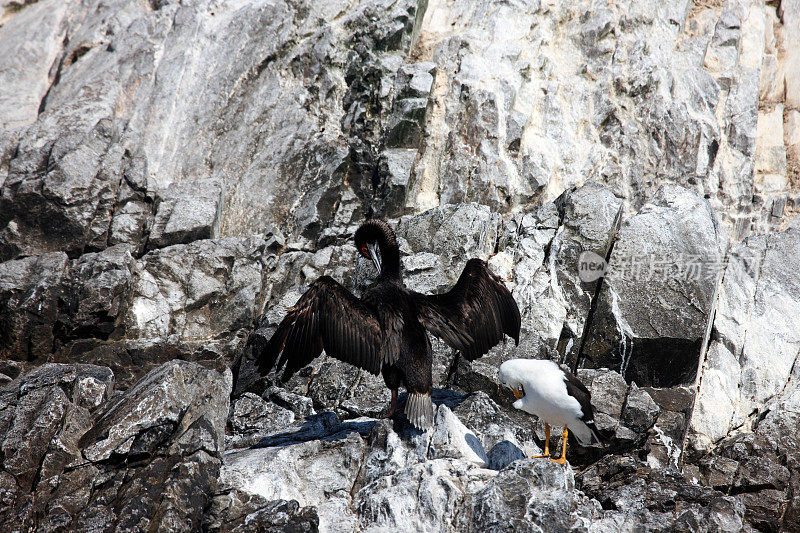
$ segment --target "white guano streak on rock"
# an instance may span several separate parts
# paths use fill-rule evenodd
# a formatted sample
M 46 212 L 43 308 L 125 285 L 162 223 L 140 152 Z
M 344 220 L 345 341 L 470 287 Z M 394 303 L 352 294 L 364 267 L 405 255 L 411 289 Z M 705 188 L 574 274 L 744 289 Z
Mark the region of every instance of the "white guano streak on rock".
M 450 85 L 447 74 L 442 69 L 437 69 L 430 97 L 430 111 L 427 116 L 425 127 L 426 134 L 424 138 L 423 156 L 415 166 L 406 199 L 406 207 L 416 213 L 421 212 L 439 205 L 440 166 L 445 142 L 450 131 L 445 120 L 445 104 Z

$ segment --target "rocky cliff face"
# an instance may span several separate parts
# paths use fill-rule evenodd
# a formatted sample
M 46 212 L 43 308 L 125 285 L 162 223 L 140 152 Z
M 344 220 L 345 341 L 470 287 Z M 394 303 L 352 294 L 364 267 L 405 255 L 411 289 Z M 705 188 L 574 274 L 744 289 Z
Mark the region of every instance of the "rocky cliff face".
M 636 2 L 254 1 L 0 0 L 0 485 L 0 521 L 6 530 L 422 531 L 800 530 L 800 218 L 800 1 Z M 285 311 L 317 276 L 327 273 L 357 293 L 370 282 L 371 266 L 356 258 L 350 235 L 370 214 L 387 218 L 398 233 L 407 285 L 419 291 L 441 291 L 454 282 L 468 257 L 483 257 L 512 291 L 524 316 L 520 346 L 504 345 L 470 365 L 435 341 L 436 426 L 423 434 L 399 420 L 378 419 L 390 396 L 380 379 L 323 356 L 286 383 L 253 374 L 246 337 L 269 337 Z M 513 357 L 550 358 L 574 370 L 593 392 L 597 425 L 610 436 L 605 450 L 570 446 L 568 467 L 526 458 L 543 447 L 543 424 L 514 409 L 496 379 L 498 363 Z M 588 279 L 579 262 L 585 251 L 607 261 L 606 277 Z M 236 383 L 228 367 L 242 357 Z

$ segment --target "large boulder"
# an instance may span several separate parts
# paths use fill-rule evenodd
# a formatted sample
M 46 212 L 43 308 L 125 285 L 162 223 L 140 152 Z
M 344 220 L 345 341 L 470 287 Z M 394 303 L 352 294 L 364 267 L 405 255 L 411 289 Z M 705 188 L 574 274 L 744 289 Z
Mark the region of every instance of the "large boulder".
M 733 246 L 720 290 L 712 341 L 707 354 L 688 433 L 687 448 L 710 483 L 749 493 L 745 501 L 750 523 L 764 530 L 793 529 L 800 525 L 800 502 L 797 497 L 797 488 L 800 482 L 796 467 L 800 462 L 800 448 L 792 436 L 798 423 L 798 351 L 800 347 L 800 284 L 793 266 L 800 254 L 800 231 L 789 231 L 754 237 Z
M 125 335 L 130 338 L 161 338 L 173 335 L 186 340 L 207 339 L 248 326 L 253 320 L 263 289 L 263 273 L 272 254 L 263 238 L 252 237 L 245 239 L 233 238 L 196 241 L 190 244 L 179 244 L 152 251 L 137 261 L 129 305 L 123 318 Z
M 800 265 L 794 266 L 800 256 L 800 231 L 790 230 L 782 233 L 753 237 L 732 247 L 719 295 L 711 342 L 703 369 L 697 400 L 691 422 L 691 442 L 696 449 L 705 450 L 737 428 L 742 427 L 749 418 L 766 415 L 765 403 L 773 399 L 779 402 L 782 393 L 787 392 L 800 347 L 800 285 L 796 273 Z
M 593 262 L 607 259 L 622 220 L 623 202 L 608 189 L 593 182 L 567 191 L 554 202 L 560 213 L 561 223 L 550 245 L 550 261 L 553 267 L 549 268 L 550 274 L 555 277 L 562 296 L 566 303 L 566 316 L 557 347 L 562 361 L 572 368 L 576 367 L 586 323 L 590 318 L 590 312 L 602 271 L 591 271 L 586 267 Z
M 708 202 L 685 188 L 669 185 L 663 187 L 637 214 L 624 222 L 616 238 L 595 311 L 591 319 L 591 328 L 581 351 L 580 366 L 616 368 L 628 380 L 636 381 L 639 385 L 668 386 L 694 383 L 715 301 L 716 289 L 724 267 L 727 238 Z
M 230 379 L 195 364 L 176 361 L 163 365 L 127 391 L 113 395 L 114 377 L 109 368 L 86 365 L 47 364 L 0 388 L 0 428 L 3 432 L 0 519 L 11 530 L 56 531 L 66 529 L 142 529 L 155 524 L 167 531 L 180 531 L 199 527 L 219 469 L 230 388 Z
M 79 502 L 72 502 L 72 523 L 76 528 L 94 527 L 144 528 L 157 522 L 164 530 L 177 531 L 200 527 L 205 507 L 210 503 L 220 466 L 230 390 L 230 378 L 192 363 L 174 361 L 157 368 L 130 389 L 107 402 L 95 415 L 95 423 L 79 440 L 85 464 L 69 473 L 54 497 L 69 498 L 69 491 L 76 485 L 94 476 L 108 482 L 96 487 Z M 103 502 L 117 501 L 113 512 Z

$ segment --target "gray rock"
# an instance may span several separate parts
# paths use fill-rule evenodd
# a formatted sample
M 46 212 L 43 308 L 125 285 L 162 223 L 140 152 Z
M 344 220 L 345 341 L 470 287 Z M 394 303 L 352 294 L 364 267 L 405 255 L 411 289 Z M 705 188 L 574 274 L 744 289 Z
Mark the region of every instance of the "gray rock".
M 719 293 L 717 311 L 712 334 L 714 339 L 710 345 L 704 366 L 695 408 L 692 414 L 689 441 L 692 447 L 702 452 L 738 428 L 754 415 L 764 411 L 764 404 L 771 399 L 779 404 L 783 393 L 789 393 L 787 386 L 798 356 L 798 330 L 792 326 L 800 315 L 800 289 L 794 267 L 798 252 L 799 233 L 795 230 L 751 238 L 733 247 Z
M 542 453 L 535 440 L 536 431 L 534 421 L 528 414 L 512 408 L 506 403 L 505 409 L 491 399 L 486 393 L 481 391 L 471 394 L 465 398 L 454 408 L 453 413 L 479 438 L 484 450 L 488 450 L 490 468 L 498 470 L 510 463 L 507 459 L 511 457 L 518 458 L 523 458 L 527 455 L 534 455 Z M 492 460 L 492 452 L 496 455 L 493 464 Z M 503 455 L 497 456 L 498 452 Z
M 99 253 L 85 254 L 71 264 L 63 286 L 63 292 L 59 303 L 58 332 L 59 340 L 64 343 L 77 338 L 89 338 L 108 339 L 116 327 L 129 301 L 133 275 L 134 263 L 130 248 L 124 245 L 116 245 L 108 248 Z
M 16 501 L 16 511 L 32 512 L 24 503 L 29 492 L 34 492 L 39 484 L 46 488 L 56 481 L 61 470 L 72 461 L 80 458 L 78 440 L 91 424 L 90 412 L 110 396 L 114 386 L 114 375 L 106 368 L 87 365 L 70 365 L 46 364 L 23 376 L 4 385 L 0 399 L 0 427 L 4 436 L 2 442 L 4 473 L 15 478 L 18 485 L 11 492 L 3 510 L 5 521 L 11 522 Z M 25 514 L 14 519 L 25 521 Z
M 744 494 L 743 501 L 746 511 L 747 522 L 759 530 L 778 530 L 782 527 L 791 528 L 797 523 L 795 516 L 796 504 L 792 499 L 790 486 L 796 483 L 797 475 L 783 464 L 789 457 L 792 465 L 796 462 L 798 455 L 798 447 L 794 444 L 788 444 L 784 437 L 779 437 L 785 442 L 777 448 L 773 438 L 781 433 L 776 433 L 774 427 L 764 428 L 760 425 L 757 433 L 739 434 L 724 439 L 714 451 L 700 460 L 700 470 L 707 484 L 731 493 Z
M 252 531 L 276 532 L 285 531 L 317 531 L 319 526 L 319 518 L 316 510 L 313 506 L 301 507 L 295 500 L 274 500 L 268 501 L 257 495 L 247 493 L 234 489 L 219 495 L 215 496 L 210 510 L 203 523 L 203 529 L 208 531 L 219 532 L 242 533 Z
M 476 463 L 480 466 L 486 466 L 489 460 L 481 442 L 453 413 L 446 405 L 440 405 L 437 411 L 434 429 L 430 438 L 430 445 L 428 455 L 428 459 L 455 458 Z
M 25 361 L 41 359 L 51 353 L 54 345 L 54 327 L 58 314 L 58 300 L 61 293 L 61 282 L 68 265 L 68 256 L 60 251 L 43 255 L 0 263 L 0 320 L 2 324 L 0 336 L 0 353 L 6 358 Z
M 580 369 L 577 376 L 591 392 L 591 398 L 592 404 L 599 412 L 607 414 L 614 418 L 619 419 L 628 394 L 628 385 L 619 373 L 615 371 L 587 369 Z
M 69 10 L 67 5 L 56 2 L 47 2 L 25 9 L 25 2 L 9 2 L 2 3 L 3 39 L 6 52 L 0 60 L 0 87 L 0 129 L 9 130 L 32 123 L 37 119 L 42 99 L 45 97 L 56 73 L 49 71 L 58 54 L 61 34 L 65 31 Z M 14 17 L 14 11 L 21 11 Z
M 279 387 L 272 387 L 265 392 L 264 397 L 268 397 L 270 401 L 293 412 L 296 417 L 303 418 L 307 416 L 316 414 L 314 410 L 312 400 L 305 396 L 291 393 Z
M 186 199 L 194 215 L 185 210 L 165 226 L 169 242 L 184 241 L 197 232 L 203 237 L 216 217 L 221 236 L 260 234 L 270 222 L 289 226 L 290 232 L 315 236 L 332 218 L 349 164 L 346 134 L 358 134 L 341 120 L 353 103 L 369 102 L 373 84 L 384 78 L 391 84 L 401 60 L 392 68 L 383 68 L 408 50 L 418 14 L 416 2 L 400 0 L 373 5 L 367 1 L 346 11 L 335 5 L 219 7 L 210 4 L 141 6 L 117 2 L 86 10 L 48 9 L 46 18 L 39 14 L 43 7 L 10 9 L 2 37 L 4 49 L 17 50 L 3 70 L 19 73 L 7 76 L 1 105 L 4 126 L 19 128 L 3 142 L 3 188 L 0 244 L 1 260 L 62 249 L 78 252 L 87 244 L 102 250 L 110 233 L 112 244 L 126 242 L 137 247 L 145 237 L 143 225 L 155 195 L 173 182 L 195 181 L 220 184 L 230 195 L 205 201 Z M 200 72 L 184 50 L 192 42 L 205 58 L 225 58 Z M 144 183 L 119 178 L 134 158 L 148 171 Z M 302 198 L 287 212 L 280 206 L 302 189 Z M 38 32 L 26 31 L 25 21 L 33 17 L 43 23 Z M 408 85 L 421 92 L 425 80 L 413 75 Z M 348 69 L 356 73 L 377 71 L 378 79 L 347 75 Z M 20 237 L 6 224 L 11 220 L 29 237 Z M 337 21 L 334 26 L 320 25 L 319 20 Z M 214 217 L 213 202 L 219 202 L 219 215 Z M 332 61 L 340 66 L 335 73 L 328 68 Z M 164 232 L 157 223 L 156 243 Z
M 434 253 L 440 257 L 445 271 L 452 283 L 456 281 L 466 261 L 474 256 L 485 260 L 494 252 L 499 232 L 500 217 L 492 213 L 484 206 L 477 204 L 459 204 L 445 206 L 427 211 L 421 214 L 402 218 L 396 229 L 397 237 L 405 239 L 412 253 L 426 252 Z M 416 290 L 427 290 L 427 288 L 410 286 Z
M 70 118 L 77 123 L 55 128 L 56 119 L 51 114 L 50 120 L 37 122 L 29 127 L 21 137 L 0 194 L 0 261 L 19 257 L 61 251 L 76 255 L 82 253 L 85 248 L 105 248 L 103 234 L 109 227 L 111 211 L 120 181 L 116 175 L 121 164 L 120 150 L 111 149 L 112 140 L 118 133 L 110 117 L 110 102 L 93 101 L 85 103 L 84 116 Z M 82 131 L 72 133 L 71 128 Z
M 435 459 L 422 463 L 418 463 L 391 475 L 380 478 L 358 491 L 353 500 L 359 516 L 358 527 L 365 531 L 408 530 L 437 530 L 452 531 L 465 530 L 460 521 L 466 498 L 479 487 L 485 485 L 495 474 L 491 471 L 479 468 L 473 464 L 450 459 Z
M 223 449 L 222 441 L 227 413 L 230 385 L 224 377 L 199 365 L 180 361 L 172 361 L 159 367 L 123 394 L 113 399 L 104 406 L 91 430 L 82 437 L 84 457 L 95 462 L 109 459 L 113 455 L 153 454 L 155 446 L 163 446 L 162 438 L 168 437 L 170 441 L 169 452 L 190 455 L 202 449 L 207 454 L 220 455 Z
M 418 153 L 416 149 L 400 148 L 386 149 L 381 155 L 381 159 L 379 164 L 380 172 L 385 176 L 384 181 L 385 191 L 383 195 L 385 203 L 385 213 L 387 217 L 394 217 L 402 215 L 405 207 L 406 193 Z
M 50 355 L 62 345 L 78 339 L 108 339 L 114 330 L 129 301 L 133 266 L 133 260 L 129 248 L 117 245 L 99 253 L 85 254 L 71 263 L 63 252 L 0 263 L 0 311 L 6 324 L 2 337 L 3 349 L 9 358 L 33 360 Z
M 696 375 L 709 319 L 714 308 L 716 288 L 723 269 L 727 237 L 721 232 L 714 213 L 706 201 L 686 189 L 674 186 L 664 186 L 638 214 L 624 222 L 617 237 L 592 321 L 591 329 L 581 351 L 585 358 L 578 364 L 618 368 L 623 377 L 640 385 L 668 386 L 692 383 Z
M 447 431 L 449 415 L 436 417 L 437 426 L 425 434 L 402 425 L 396 432 L 389 421 L 382 421 L 375 425 L 368 440 L 368 450 L 355 489 L 353 508 L 357 510 L 359 527 L 372 531 L 379 531 L 388 528 L 441 529 L 452 530 L 467 495 L 494 477 L 494 473 L 479 466 L 469 457 L 474 457 L 474 451 L 457 452 L 452 446 L 449 450 L 464 460 L 453 457 L 428 459 L 427 455 L 435 434 L 448 433 L 452 436 L 464 436 L 463 429 L 454 433 Z M 446 407 L 441 406 L 438 413 L 446 413 Z
M 0 0 L 0 80 L 0 514 L 0 521 L 10 530 L 230 530 L 455 531 L 509 527 L 588 531 L 720 531 L 800 529 L 798 340 L 797 233 L 785 232 L 797 210 L 799 27 L 797 2 L 613 3 L 375 1 L 259 3 Z M 253 342 L 263 342 L 312 280 L 327 273 L 358 294 L 375 278 L 372 267 L 352 247 L 352 231 L 367 215 L 397 217 L 407 286 L 430 293 L 449 289 L 469 256 L 482 257 L 512 291 L 523 312 L 521 344 L 501 346 L 470 365 L 434 342 L 434 400 L 440 405 L 437 428 L 416 433 L 403 418 L 375 421 L 389 399 L 382 379 L 322 357 L 279 386 L 274 375 L 254 379 L 252 358 L 237 367 L 237 405 L 228 411 L 225 378 L 191 363 L 162 364 L 176 357 L 222 370 L 242 351 L 254 317 Z M 555 500 L 536 471 L 554 466 L 519 459 L 537 452 L 543 424 L 510 407 L 511 396 L 495 382 L 498 363 L 513 357 L 549 358 L 580 369 L 597 405 L 596 424 L 611 437 L 605 449 L 569 448 L 581 490 L 558 488 Z M 759 235 L 735 246 L 717 296 L 715 283 L 637 282 L 613 269 L 642 249 L 692 254 L 721 263 L 725 232 L 735 240 Z M 611 275 L 602 282 L 581 282 L 575 263 L 585 249 L 606 257 L 623 212 L 627 221 L 613 246 Z M 254 446 L 253 459 L 237 482 L 218 485 L 222 447 Z M 258 496 L 240 485 L 265 474 L 272 491 L 298 476 L 297 494 Z M 688 453 L 681 454 L 688 419 Z
M 388 122 L 386 130 L 386 147 L 391 148 L 405 148 L 418 149 L 421 142 L 422 132 L 424 127 L 428 102 L 427 98 L 404 98 L 395 101 L 393 110 Z
M 505 280 L 520 309 L 522 317 L 521 353 L 528 357 L 560 358 L 554 350 L 563 331 L 569 305 L 565 299 L 551 261 L 555 256 L 548 253 L 560 224 L 560 216 L 555 203 L 548 203 L 538 209 L 517 214 L 504 222 L 498 245 L 498 253 L 490 259 L 490 267 L 495 268 L 495 273 Z
M 607 257 L 622 220 L 623 203 L 610 190 L 596 184 L 587 185 L 567 191 L 556 201 L 562 221 L 550 246 L 550 254 L 559 288 L 566 303 L 566 318 L 558 347 L 562 360 L 571 368 L 575 368 L 583 338 L 585 322 L 590 319 L 590 310 L 599 280 L 589 275 L 589 271 L 582 267 L 581 260 L 585 252 L 591 252 L 603 259 Z
M 660 411 L 659 407 L 646 391 L 633 387 L 628 395 L 624 409 L 622 413 L 621 421 L 627 426 L 639 432 L 644 432 L 651 428 L 655 423 Z
M 436 63 L 432 62 L 421 62 L 406 64 L 398 68 L 394 88 L 400 98 L 427 98 L 433 89 L 434 77 L 436 73 Z
M 207 339 L 251 325 L 263 288 L 263 273 L 272 255 L 262 238 L 253 237 L 246 239 L 233 238 L 196 241 L 187 245 L 175 245 L 150 252 L 137 261 L 132 286 L 133 293 L 123 319 L 126 336 L 130 338 L 163 338 L 174 335 L 181 339 Z
M 89 497 L 84 509 L 74 515 L 74 524 L 79 528 L 93 524 L 109 526 L 112 520 L 121 527 L 140 527 L 158 518 L 160 526 L 173 531 L 199 527 L 205 507 L 210 503 L 214 483 L 220 469 L 225 422 L 231 385 L 230 378 L 191 363 L 175 361 L 161 366 L 129 390 L 106 403 L 97 414 L 96 424 L 79 439 L 83 457 L 91 461 L 88 465 L 73 472 L 70 478 L 77 481 L 82 476 L 94 471 L 110 482 L 103 490 L 95 490 Z M 118 501 L 116 517 L 110 516 L 102 503 L 111 499 Z M 131 467 L 120 469 L 114 468 L 115 460 L 130 461 Z M 146 486 L 159 488 L 152 493 L 145 490 Z
M 261 448 L 228 452 L 220 476 L 220 488 L 225 491 L 234 488 L 260 496 L 266 500 L 291 499 L 296 500 L 300 506 L 314 505 L 320 517 L 320 527 L 325 528 L 337 524 L 337 529 L 348 523 L 355 525 L 355 519 L 348 508 L 351 500 L 351 491 L 365 451 L 365 442 L 358 434 L 341 432 L 326 440 L 311 440 L 287 446 Z
M 222 372 L 229 368 L 235 354 L 241 352 L 242 339 L 237 336 L 227 339 L 188 339 L 182 340 L 173 336 L 167 338 L 141 339 L 115 339 L 113 334 L 109 340 L 93 339 L 77 339 L 59 348 L 52 356 L 55 362 L 74 364 L 83 362 L 108 366 L 113 372 L 119 389 L 129 388 L 151 371 L 162 364 L 175 359 L 195 362 Z
M 222 188 L 219 182 L 211 181 L 189 181 L 170 184 L 167 188 L 156 195 L 157 206 L 154 220 L 148 241 L 148 247 L 152 249 L 177 244 L 185 244 L 202 239 L 212 239 L 218 237 L 222 202 Z
M 647 530 L 683 529 L 687 527 L 691 530 L 704 529 L 711 531 L 741 531 L 744 526 L 745 509 L 740 499 L 703 486 L 691 483 L 679 474 L 650 468 L 633 457 L 627 456 L 607 456 L 582 472 L 575 483 L 590 497 L 597 497 L 606 510 L 601 519 L 590 519 L 592 526 L 601 531 L 612 531 L 626 523 L 632 527 Z
M 233 430 L 238 433 L 257 431 L 267 434 L 275 433 L 279 430 L 292 424 L 295 418 L 293 412 L 271 403 L 265 401 L 255 394 L 245 393 L 234 402 L 231 420 Z
M 4 524 L 14 529 L 39 523 L 43 530 L 98 527 L 140 527 L 157 517 L 161 526 L 173 531 L 199 526 L 205 504 L 210 500 L 212 485 L 219 467 L 230 382 L 217 373 L 189 363 L 175 362 L 164 366 L 128 391 L 109 398 L 114 385 L 113 374 L 106 368 L 87 365 L 45 365 L 3 386 L 0 422 L 4 433 L 2 469 L 6 493 L 0 513 Z M 113 514 L 105 504 L 112 500 L 116 502 Z M 13 491 L 7 483 L 11 475 L 15 479 Z M 153 492 L 144 490 L 146 486 L 158 488 Z
M 471 531 L 563 531 L 569 529 L 574 485 L 572 470 L 548 460 L 539 460 L 534 459 L 514 462 L 501 472 L 482 490 L 473 495 L 469 502 L 470 513 L 462 526 Z

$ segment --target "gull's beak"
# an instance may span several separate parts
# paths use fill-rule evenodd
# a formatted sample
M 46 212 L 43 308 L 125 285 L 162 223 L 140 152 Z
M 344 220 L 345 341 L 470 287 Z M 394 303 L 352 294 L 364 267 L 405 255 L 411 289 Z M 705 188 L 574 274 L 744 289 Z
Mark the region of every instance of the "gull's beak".
M 376 249 L 377 247 L 377 243 L 372 243 L 367 245 L 368 250 L 369 254 L 375 265 L 379 273 L 382 273 L 380 257 Z
M 509 386 L 509 387 L 512 391 L 512 392 L 517 399 L 522 399 L 524 395 L 523 390 L 519 387 Z

